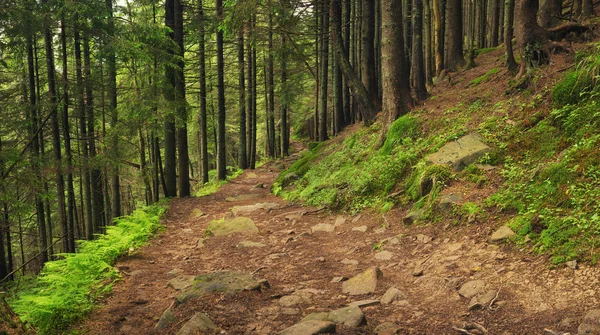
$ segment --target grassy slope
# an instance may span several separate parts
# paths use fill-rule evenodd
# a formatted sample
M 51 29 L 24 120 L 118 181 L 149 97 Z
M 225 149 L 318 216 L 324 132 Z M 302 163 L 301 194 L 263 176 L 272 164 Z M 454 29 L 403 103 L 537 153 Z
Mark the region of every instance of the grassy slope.
M 288 199 L 305 201 L 309 204 L 354 212 L 369 208 L 385 212 L 395 205 L 408 209 L 421 208 L 427 222 L 447 221 L 457 223 L 472 221 L 463 219 L 474 215 L 501 220 L 498 224 L 508 224 L 518 233 L 513 242 L 537 252 L 548 252 L 556 263 L 572 259 L 596 260 L 600 256 L 597 237 L 600 232 L 600 114 L 597 101 L 600 91 L 595 82 L 600 62 L 600 50 L 597 44 L 580 45 L 576 58 L 564 55 L 555 57 L 553 66 L 539 69 L 534 74 L 529 88 L 522 90 L 509 90 L 512 78 L 503 67 L 502 50 L 489 52 L 477 59 L 481 64 L 474 69 L 455 75 L 453 82 L 435 90 L 436 94 L 408 116 L 398 119 L 388 134 L 388 140 L 382 149 L 374 151 L 380 125 L 346 132 L 339 138 L 313 148 L 281 175 L 272 190 Z M 479 162 L 498 166 L 491 172 L 486 172 L 474 165 L 455 175 L 442 166 L 426 166 L 423 158 L 447 142 L 471 131 L 479 132 L 494 149 Z M 437 211 L 435 206 L 438 197 L 445 187 L 488 190 L 486 198 L 473 202 L 462 202 L 450 215 Z M 433 191 L 424 197 L 418 196 L 422 180 L 430 179 L 436 180 Z M 290 186 L 282 188 L 284 176 L 292 172 L 301 177 Z M 576 66 L 563 73 L 574 61 Z M 502 91 L 512 92 L 503 96 Z

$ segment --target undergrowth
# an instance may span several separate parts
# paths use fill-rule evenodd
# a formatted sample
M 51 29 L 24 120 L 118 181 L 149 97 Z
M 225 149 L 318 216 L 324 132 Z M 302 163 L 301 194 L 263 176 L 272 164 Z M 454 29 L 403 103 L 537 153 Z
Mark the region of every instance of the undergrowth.
M 548 117 L 514 139 L 513 154 L 507 160 L 502 173 L 506 181 L 502 189 L 489 199 L 488 203 L 517 213 L 509 224 L 517 234 L 517 243 L 531 246 L 534 251 L 551 253 L 554 264 L 575 259 L 597 262 L 600 255 L 598 249 L 600 242 L 600 114 L 597 102 L 600 92 L 595 80 L 600 73 L 600 45 L 596 45 L 595 51 L 578 56 L 579 62 L 575 70 L 570 71 L 552 90 L 552 96 L 555 106 Z
M 209 181 L 200 188 L 195 192 L 195 196 L 198 197 L 206 196 L 214 193 L 221 187 L 244 172 L 245 171 L 234 167 L 227 166 L 227 176 L 226 180 L 218 181 L 216 177 L 218 171 L 214 170 L 209 171 Z
M 106 232 L 93 241 L 80 241 L 77 248 L 78 252 L 58 255 L 60 259 L 46 263 L 41 273 L 32 281 L 18 292 L 9 302 L 12 307 L 22 320 L 32 325 L 41 334 L 53 334 L 64 333 L 73 322 L 81 318 L 93 309 L 95 302 L 112 289 L 113 282 L 119 278 L 119 272 L 112 266 L 119 256 L 133 251 L 144 244 L 161 226 L 159 221 L 167 206 L 163 203 L 136 210 L 132 215 L 115 219 L 115 225 L 106 228 Z

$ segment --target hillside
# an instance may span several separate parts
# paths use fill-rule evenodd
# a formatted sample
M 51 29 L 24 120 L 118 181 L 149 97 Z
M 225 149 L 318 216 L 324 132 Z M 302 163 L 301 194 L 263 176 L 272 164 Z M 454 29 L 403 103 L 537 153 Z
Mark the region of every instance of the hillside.
M 597 216 L 598 200 L 596 183 L 598 112 L 583 113 L 595 99 L 583 99 L 573 107 L 563 107 L 557 97 L 571 70 L 586 71 L 597 55 L 596 45 L 576 44 L 577 55 L 556 55 L 549 66 L 538 69 L 530 87 L 507 94 L 511 77 L 502 67 L 502 50 L 492 50 L 476 58 L 477 68 L 453 74 L 452 79 L 437 86 L 429 99 L 393 127 L 387 141 L 397 141 L 378 151 L 372 149 L 379 125 L 368 128 L 355 126 L 327 143 L 245 173 L 207 197 L 173 200 L 164 221 L 166 229 L 148 246 L 117 263 L 124 280 L 87 320 L 74 328 L 78 333 L 129 334 L 136 332 L 166 334 L 222 331 L 229 334 L 274 334 L 296 324 L 341 334 L 482 334 L 557 334 L 587 329 L 597 332 L 597 286 L 600 271 L 595 265 L 594 228 L 578 225 Z M 492 148 L 482 159 L 458 172 L 448 168 L 428 169 L 422 159 L 447 143 L 476 132 Z M 490 235 L 507 224 L 517 235 L 490 243 Z M 430 193 L 419 195 L 424 174 L 433 182 Z M 294 328 L 281 334 L 310 334 L 311 330 Z M 459 196 L 442 207 L 438 202 L 450 194 Z M 417 210 L 420 214 L 411 225 L 404 217 Z M 291 202 L 272 195 L 268 188 L 274 183 L 273 189 Z M 568 119 L 577 117 L 578 127 L 573 129 Z M 241 226 L 247 233 L 230 234 Z M 381 182 L 372 185 L 368 175 Z M 565 108 L 575 112 L 563 117 Z M 362 279 L 352 278 L 367 271 Z M 303 200 L 316 207 L 305 206 Z M 307 317 L 313 321 L 299 322 Z

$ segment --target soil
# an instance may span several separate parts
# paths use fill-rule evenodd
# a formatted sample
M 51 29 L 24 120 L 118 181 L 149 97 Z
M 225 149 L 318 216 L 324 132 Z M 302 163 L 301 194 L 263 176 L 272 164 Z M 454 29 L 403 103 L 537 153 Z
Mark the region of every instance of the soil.
M 600 276 L 600 269 L 583 264 L 574 269 L 564 266 L 552 267 L 548 258 L 511 245 L 489 243 L 489 237 L 506 219 L 507 213 L 493 213 L 476 218 L 470 222 L 449 214 L 442 222 L 408 226 L 401 223 L 407 208 L 396 208 L 385 214 L 364 212 L 355 216 L 287 202 L 271 194 L 269 189 L 277 175 L 297 158 L 298 153 L 287 159 L 269 163 L 253 171 L 247 171 L 211 195 L 199 198 L 173 199 L 163 222 L 166 228 L 144 248 L 121 259 L 117 265 L 124 279 L 114 285 L 113 291 L 85 321 L 73 328 L 84 334 L 153 334 L 155 325 L 165 309 L 170 308 L 181 322 L 158 334 L 174 334 L 197 312 L 206 313 L 225 334 L 273 334 L 295 324 L 307 314 L 341 308 L 356 300 L 379 299 L 388 288 L 396 287 L 408 296 L 401 303 L 363 307 L 369 325 L 357 328 L 337 327 L 337 334 L 371 334 L 380 323 L 393 322 L 400 326 L 399 334 L 460 334 L 451 327 L 461 327 L 465 323 L 476 323 L 486 328 L 490 334 L 543 334 L 545 328 L 575 333 L 586 311 L 599 305 L 600 295 L 596 289 Z M 443 117 L 443 111 L 471 98 L 487 99 L 489 106 L 502 99 L 511 75 L 505 71 L 500 61 L 503 50 L 499 49 L 476 59 L 480 67 L 452 75 L 451 80 L 439 84 L 432 93 L 437 97 L 422 104 L 424 120 Z M 230 296 L 208 295 L 175 307 L 174 298 L 178 292 L 167 286 L 167 282 L 179 274 L 199 275 L 224 270 L 252 273 L 256 279 L 267 279 L 271 288 L 261 291 L 243 292 Z M 205 230 L 213 219 L 233 218 L 232 207 L 266 202 L 280 205 L 271 211 L 262 209 L 242 215 L 252 219 L 260 230 L 258 234 L 204 238 Z M 342 283 L 331 281 L 335 277 L 352 277 L 373 266 L 377 266 L 383 274 L 375 293 L 361 296 L 349 296 L 342 293 Z M 496 190 L 501 181 L 496 170 L 490 170 L 485 188 L 466 183 L 451 184 L 443 193 L 461 193 L 463 202 L 483 200 Z M 460 296 L 457 291 L 463 283 L 476 279 L 485 280 L 488 289 L 496 291 L 494 303 L 469 310 L 470 300 Z M 557 55 L 543 78 L 534 84 L 549 87 L 570 64 L 572 55 Z M 302 289 L 313 289 L 312 300 L 291 308 L 279 306 L 279 298 Z M 490 82 L 474 86 L 468 84 L 495 66 L 501 70 Z M 334 232 L 311 232 L 311 226 L 337 223 Z M 261 242 L 265 247 L 245 248 L 237 247 L 241 241 Z M 511 118 L 524 119 L 523 108 L 509 108 Z M 378 260 L 375 255 L 384 251 L 392 252 L 391 260 Z M 356 265 L 342 263 L 343 259 L 357 260 Z M 366 232 L 352 230 L 360 226 L 367 226 Z M 471 123 L 475 128 L 479 121 L 474 117 Z M 414 276 L 417 267 L 423 274 Z M 198 217 L 197 209 L 206 214 Z

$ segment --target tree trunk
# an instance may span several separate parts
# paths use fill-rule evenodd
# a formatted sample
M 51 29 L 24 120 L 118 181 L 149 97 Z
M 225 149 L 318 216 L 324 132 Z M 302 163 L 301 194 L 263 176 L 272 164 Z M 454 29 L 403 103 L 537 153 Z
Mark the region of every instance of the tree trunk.
M 319 122 L 318 139 L 319 141 L 323 141 L 327 140 L 327 122 L 328 88 L 329 62 L 328 64 L 329 56 L 329 24 L 330 20 L 328 11 L 330 0 L 322 0 L 322 9 L 321 16 L 322 20 L 321 29 L 321 35 L 322 39 L 321 44 L 321 66 L 320 95 Z
M 412 70 L 414 78 L 414 89 L 417 100 L 421 100 L 427 98 L 428 94 L 425 83 L 426 82 L 425 69 L 423 50 L 423 41 L 422 37 L 423 33 L 423 0 L 412 0 L 412 27 L 413 35 L 412 58 Z M 404 103 L 408 102 L 405 98 Z
M 224 69 L 223 38 L 223 34 L 222 30 L 217 28 L 216 37 L 217 35 L 217 72 L 218 110 L 217 151 L 217 180 L 225 180 L 227 172 L 226 167 L 226 138 L 225 140 L 226 130 L 225 92 L 224 81 Z M 223 0 L 216 0 L 217 19 L 220 23 L 223 19 Z
M 5 203 L 2 203 L 4 211 L 0 217 L 0 283 L 7 276 L 9 271 L 4 242 L 5 236 L 10 237 L 9 224 L 8 220 L 5 220 L 5 213 L 7 216 L 8 212 Z M 0 173 L 4 174 L 5 170 L 5 166 L 4 162 L 2 158 L 0 158 Z M 2 194 L 6 194 L 3 184 L 0 188 Z M 2 153 L 2 140 L 0 135 L 0 153 Z
M 547 41 L 545 34 L 545 30 L 538 25 L 536 18 L 538 7 L 538 0 L 516 0 L 515 17 L 515 34 L 518 46 L 522 53 L 521 68 L 518 76 L 522 76 L 528 67 L 541 60 L 540 58 L 545 56 L 542 49 Z
M 490 27 L 490 47 L 495 47 L 498 45 L 499 33 L 498 35 L 499 27 L 498 29 L 499 23 L 499 8 L 500 0 L 490 0 L 490 4 L 491 10 L 490 14 L 491 18 Z
M 342 74 L 341 70 L 338 65 L 334 63 L 333 83 L 334 97 L 334 126 L 333 133 L 337 134 L 342 131 L 345 126 L 344 113 L 343 91 L 343 87 Z M 340 17 L 333 18 L 333 23 L 336 25 L 335 30 L 346 33 L 342 28 L 342 8 L 336 8 L 333 12 Z M 341 6 L 340 2 L 334 2 L 331 6 Z M 345 49 L 343 52 L 347 54 Z
M 26 37 L 26 47 L 28 70 L 29 98 L 29 112 L 30 134 L 33 140 L 31 149 L 32 153 L 30 161 L 31 163 L 32 171 L 38 175 L 42 174 L 39 166 L 40 162 L 40 149 L 39 136 L 36 135 L 38 128 L 37 99 L 36 89 L 33 38 L 30 33 Z M 36 212 L 39 236 L 40 262 L 43 266 L 48 260 L 47 243 L 47 233 L 44 209 L 44 205 L 38 188 L 35 193 Z
M 184 28 L 183 5 L 181 0 L 174 0 L 174 41 L 178 44 L 177 53 L 178 57 L 177 64 L 175 71 L 175 81 L 177 114 L 176 133 L 176 141 L 178 157 L 178 164 L 179 176 L 178 181 L 179 197 L 190 197 L 189 157 L 187 123 L 188 119 L 187 108 L 185 79 L 184 70 L 185 65 L 184 58 Z
M 205 49 L 205 20 L 202 0 L 198 0 L 199 41 L 198 49 L 199 57 L 199 83 L 200 89 L 199 93 L 200 105 L 199 121 L 200 135 L 200 168 L 202 176 L 202 184 L 207 183 L 209 179 L 208 154 L 208 145 L 207 122 L 206 70 Z
M 246 140 L 246 114 L 245 77 L 244 47 L 244 30 L 240 29 L 238 33 L 238 55 L 239 87 L 239 124 L 240 128 L 239 137 L 239 165 L 240 169 L 247 169 L 248 167 L 247 159 Z
M 289 154 L 290 131 L 288 123 L 288 106 L 289 102 L 286 96 L 287 94 L 287 64 L 286 41 L 286 37 L 285 33 L 281 33 L 281 47 L 283 51 L 281 62 L 281 87 L 282 95 L 280 121 L 281 119 L 281 153 L 282 157 L 288 156 Z
M 432 0 L 433 2 L 434 27 L 435 33 L 435 66 L 436 76 L 439 76 L 444 68 L 444 40 L 443 36 L 442 13 L 441 3 L 445 0 Z
M 68 81 L 68 70 L 66 32 L 64 15 L 61 19 L 61 34 L 62 60 L 62 87 L 63 91 L 62 104 L 62 124 L 66 159 L 67 169 L 67 231 L 65 236 L 67 249 L 64 251 L 71 253 L 75 253 L 75 197 L 73 177 L 73 161 L 71 147 L 71 141 L 69 121 L 69 105 L 70 103 L 68 93 L 69 88 Z
M 167 197 L 174 197 L 177 195 L 176 158 L 176 134 L 175 117 L 174 112 L 170 111 L 166 116 L 166 120 L 164 126 L 165 148 L 164 161 L 164 171 L 167 189 Z M 165 98 L 169 103 L 170 106 L 174 106 L 176 98 L 175 93 L 175 69 L 170 65 L 165 65 L 165 74 L 168 84 L 165 90 Z M 168 35 L 172 41 L 175 39 L 174 32 L 175 28 L 174 9 L 175 0 L 165 0 L 165 25 L 171 29 Z M 173 49 L 169 48 L 168 53 L 170 56 L 174 55 Z
M 594 1 L 592 0 L 582 0 L 582 19 L 586 19 L 595 16 L 594 7 Z
M 450 71 L 456 71 L 465 64 L 463 53 L 463 41 L 462 0 L 448 0 L 447 6 L 448 47 L 448 60 L 447 69 Z
M 432 24 L 432 19 L 430 1 L 432 0 L 424 0 L 424 20 L 425 28 L 424 32 L 425 42 L 425 62 L 426 84 L 431 86 L 433 83 L 432 78 L 433 80 L 434 72 L 432 46 L 433 45 Z
M 361 75 L 362 81 L 367 90 L 369 97 L 374 105 L 377 106 L 378 97 L 377 89 L 378 87 L 377 82 L 374 44 L 375 34 L 375 5 L 374 1 L 362 1 L 362 6 L 361 27 L 362 31 L 361 62 Z
M 507 57 L 507 66 L 510 71 L 515 71 L 518 65 L 515 60 L 512 44 L 513 34 L 514 14 L 515 0 L 505 0 L 505 4 L 504 31 L 504 39 L 505 53 Z
M 562 0 L 545 0 L 542 4 L 539 11 L 538 22 L 541 27 L 546 28 L 550 28 L 555 27 L 561 24 L 560 16 L 562 15 Z
M 409 87 L 407 87 L 402 77 L 408 75 L 405 72 L 404 58 L 397 55 L 404 55 L 404 46 L 402 26 L 402 21 L 401 0 L 382 0 L 382 12 L 383 32 L 382 45 L 383 79 L 383 125 L 378 145 L 380 147 L 384 142 L 388 131 L 393 121 L 407 112 L 407 102 L 405 99 L 409 94 Z
M 248 166 L 251 167 L 251 156 L 253 144 L 252 141 L 252 131 L 253 125 L 252 110 L 253 106 L 252 97 L 253 97 L 252 92 L 253 81 L 252 68 L 252 47 L 251 38 L 252 40 L 251 24 L 248 23 L 247 26 L 246 51 L 247 73 L 246 109 L 247 113 L 246 122 L 246 134 L 247 156 Z
M 269 0 L 267 4 L 268 16 L 268 61 L 266 75 L 266 86 L 268 98 L 267 104 L 268 106 L 267 111 L 268 137 L 268 153 L 271 158 L 275 157 L 276 153 L 275 119 L 275 90 L 274 79 L 273 34 L 273 11 L 271 1 Z
M 58 102 L 55 75 L 55 68 L 53 50 L 53 38 L 50 26 L 50 22 L 44 21 L 44 36 L 46 55 L 46 61 L 48 80 L 48 94 L 51 106 L 50 106 L 53 152 L 53 156 L 54 160 L 57 198 L 57 209 L 61 231 L 63 236 L 67 235 L 68 229 L 66 214 L 64 188 L 64 180 L 62 168 L 62 158 L 60 132 L 59 123 L 56 110 Z M 63 252 L 69 249 L 67 238 L 63 238 Z M 46 0 L 41 2 L 46 5 Z
M 351 0 L 343 0 L 343 38 L 345 58 L 349 59 L 350 57 L 351 35 Z M 344 124 L 347 125 L 351 124 L 352 117 L 351 115 L 352 111 L 351 106 L 350 90 L 346 81 L 343 81 L 343 102 Z
M 343 42 L 340 37 L 341 32 L 337 31 L 334 23 L 332 31 L 332 39 L 336 56 L 336 59 L 349 86 L 353 97 L 357 102 L 360 107 L 359 109 L 362 115 L 365 125 L 370 125 L 372 121 L 377 113 L 377 109 L 370 98 L 367 90 L 354 70 L 348 59 L 345 56 Z M 332 6 L 333 11 L 340 6 Z M 334 13 L 333 18 L 338 17 Z M 340 0 L 332 0 L 339 2 Z

